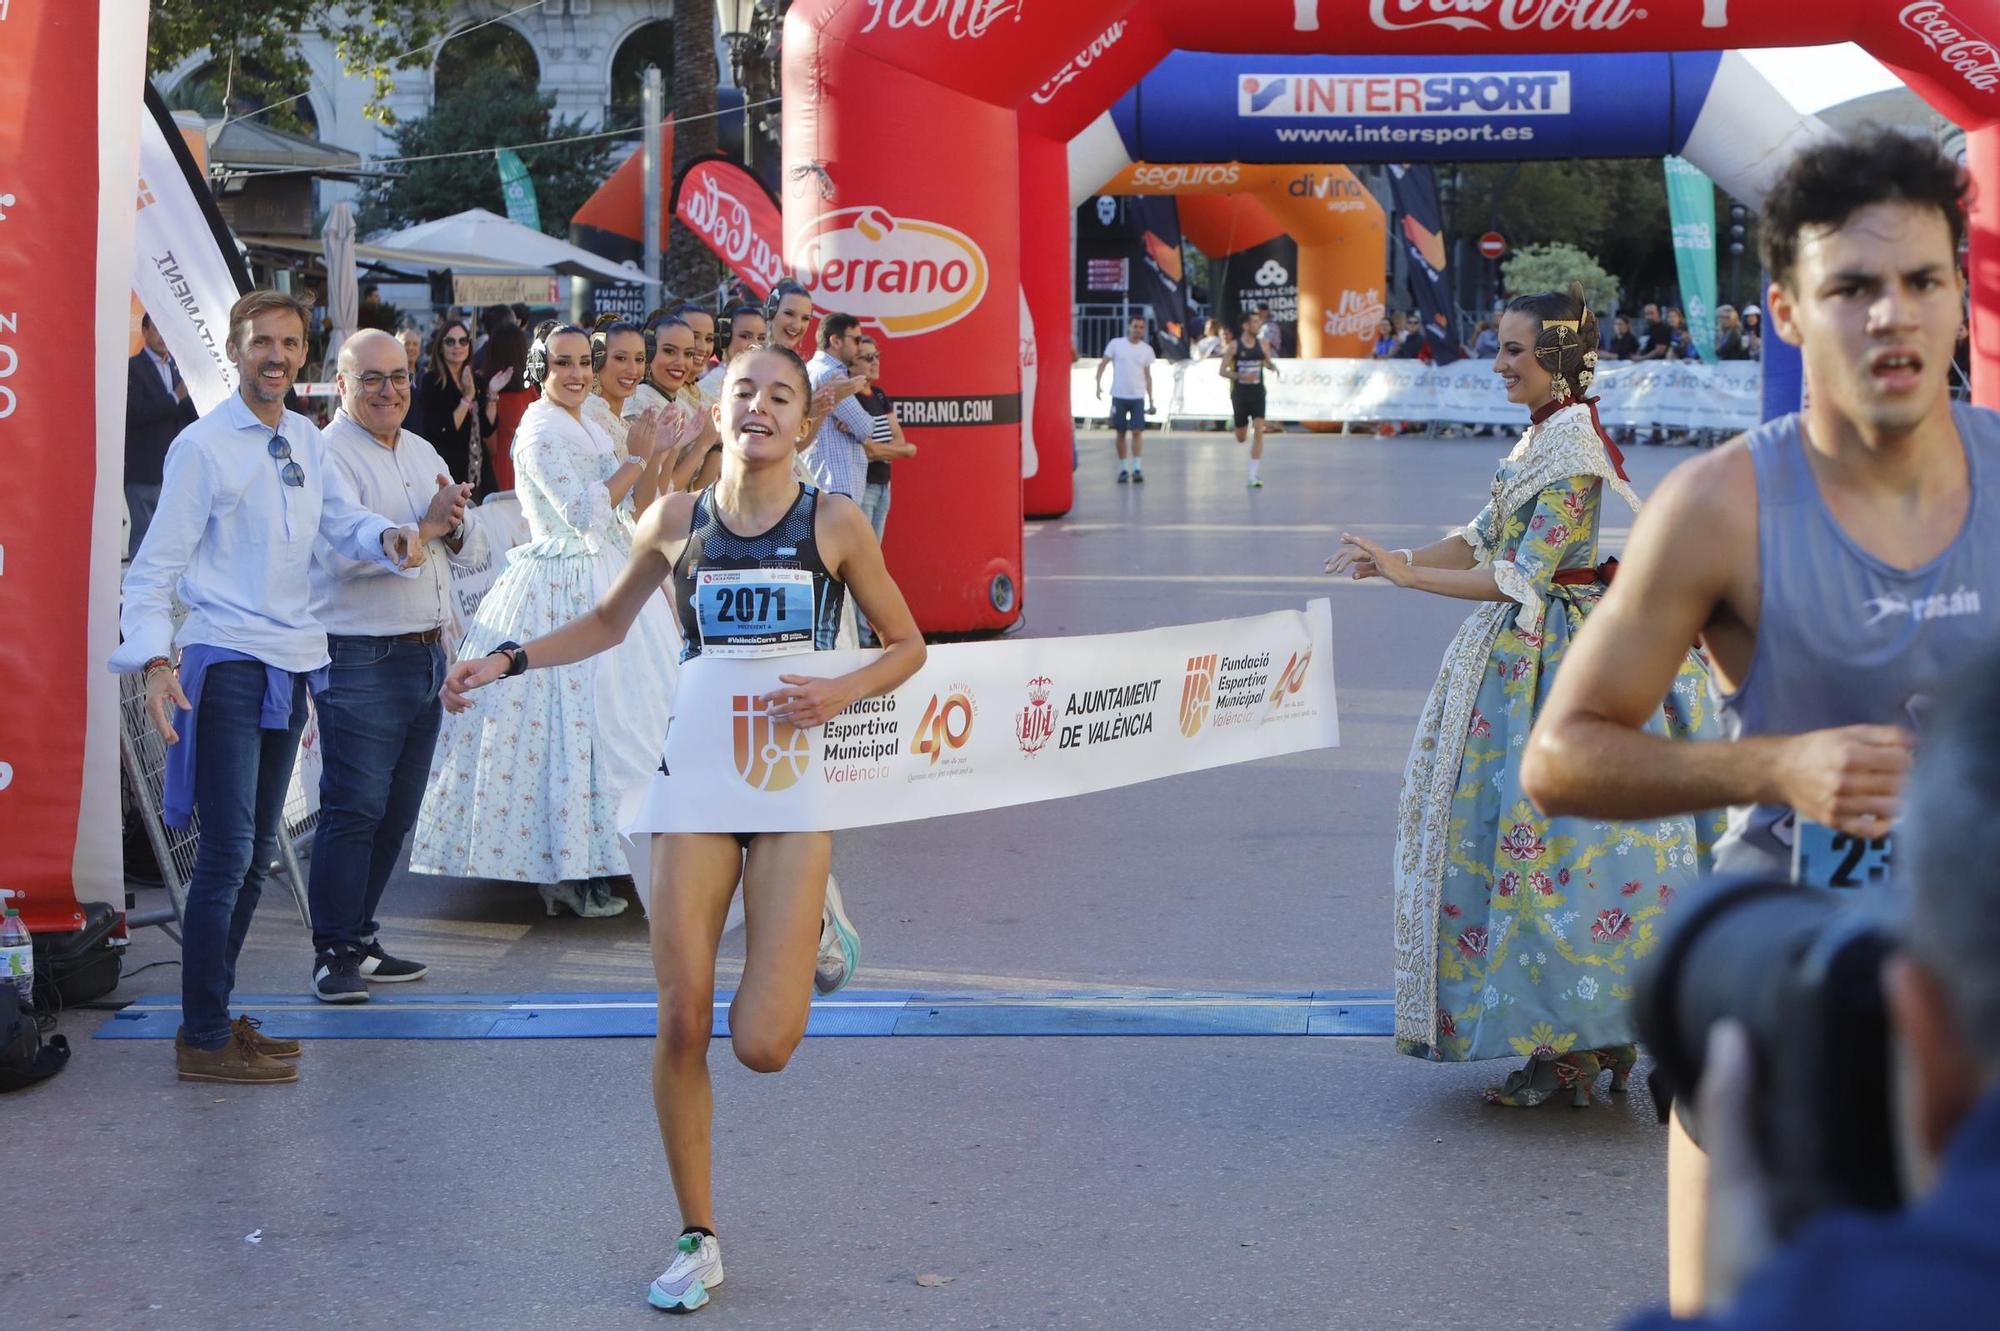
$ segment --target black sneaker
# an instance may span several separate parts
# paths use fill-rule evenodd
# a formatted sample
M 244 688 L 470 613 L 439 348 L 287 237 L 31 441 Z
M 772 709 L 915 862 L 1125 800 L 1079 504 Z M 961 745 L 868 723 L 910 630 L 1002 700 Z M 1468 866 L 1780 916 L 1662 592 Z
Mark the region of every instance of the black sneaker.
M 1130 483 L 1131 477 L 1129 473 L 1126 469 L 1121 467 L 1117 475 L 1117 483 L 1122 484 Z
M 421 980 L 429 970 L 426 964 L 394 957 L 386 953 L 377 939 L 371 939 L 365 946 L 359 959 L 359 973 L 366 982 L 387 983 Z
M 312 985 L 313 994 L 324 1003 L 360 1003 L 368 1001 L 367 985 L 360 972 L 361 954 L 352 951 L 330 950 L 317 955 Z
M 1143 483 L 1145 479 L 1142 469 L 1135 467 L 1132 472 L 1131 479 L 1132 483 L 1136 484 Z

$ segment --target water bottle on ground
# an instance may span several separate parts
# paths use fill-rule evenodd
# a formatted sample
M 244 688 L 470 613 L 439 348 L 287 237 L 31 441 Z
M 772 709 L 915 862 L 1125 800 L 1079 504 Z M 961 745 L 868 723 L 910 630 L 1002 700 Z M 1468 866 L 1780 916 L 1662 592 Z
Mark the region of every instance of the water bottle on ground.
M 22 894 L 0 888 L 0 898 L 5 900 L 4 915 L 0 915 L 0 982 L 11 983 L 16 990 L 22 1011 L 32 1011 L 33 973 L 33 956 L 31 935 L 12 899 Z

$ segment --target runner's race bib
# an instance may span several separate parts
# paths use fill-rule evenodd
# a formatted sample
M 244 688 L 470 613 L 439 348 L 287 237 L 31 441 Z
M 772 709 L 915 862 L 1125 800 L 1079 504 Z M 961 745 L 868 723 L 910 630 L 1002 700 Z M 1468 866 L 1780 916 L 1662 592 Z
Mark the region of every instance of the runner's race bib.
M 1857 890 L 1887 886 L 1892 865 L 1893 834 L 1871 839 L 1852 836 L 1804 819 L 1796 820 L 1793 847 L 1792 879 L 1797 884 L 1841 890 Z
M 696 595 L 703 656 L 758 658 L 813 652 L 815 615 L 813 575 L 804 569 L 764 569 L 722 570 L 703 568 L 696 572 Z

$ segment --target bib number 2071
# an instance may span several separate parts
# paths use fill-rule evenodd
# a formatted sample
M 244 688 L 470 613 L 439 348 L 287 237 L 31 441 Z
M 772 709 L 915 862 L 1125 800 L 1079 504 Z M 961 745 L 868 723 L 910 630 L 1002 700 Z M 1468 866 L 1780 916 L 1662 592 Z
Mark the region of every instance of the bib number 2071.
M 783 621 L 786 617 L 786 587 L 740 586 L 735 588 L 717 587 L 710 589 L 714 599 L 714 618 L 717 623 L 754 624 L 762 625 L 774 620 Z

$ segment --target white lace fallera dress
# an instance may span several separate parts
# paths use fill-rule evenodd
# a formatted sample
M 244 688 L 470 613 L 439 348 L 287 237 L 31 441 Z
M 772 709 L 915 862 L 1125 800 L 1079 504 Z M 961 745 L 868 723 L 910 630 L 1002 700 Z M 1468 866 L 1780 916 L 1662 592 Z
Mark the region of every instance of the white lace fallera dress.
M 679 636 L 663 597 L 650 599 L 621 645 L 588 661 L 500 680 L 475 693 L 471 711 L 445 716 L 427 794 L 414 832 L 410 865 L 415 872 L 542 883 L 627 873 L 619 832 L 619 802 L 657 768 L 678 674 Z M 613 510 L 606 482 L 620 464 L 612 440 L 601 427 L 542 399 L 525 413 L 513 443 L 518 492 L 532 540 L 515 549 L 469 625 L 459 659 L 482 657 L 504 640 L 526 642 L 590 611 L 623 567 L 630 549 L 629 521 Z

